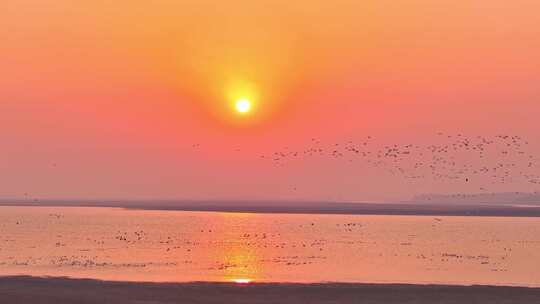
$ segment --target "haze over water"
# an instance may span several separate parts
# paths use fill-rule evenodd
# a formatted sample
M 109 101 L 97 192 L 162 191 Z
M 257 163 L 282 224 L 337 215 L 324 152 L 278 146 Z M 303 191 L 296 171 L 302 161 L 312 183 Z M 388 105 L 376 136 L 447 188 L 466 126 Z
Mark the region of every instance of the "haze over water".
M 113 280 L 173 282 L 200 281 L 313 282 L 359 282 L 473 284 L 540 286 L 540 222 L 537 218 L 489 217 L 379 216 L 349 215 L 256 214 L 168 211 L 145 211 L 110 208 L 58 207 L 0 207 L 0 275 L 27 275 L 80 277 Z

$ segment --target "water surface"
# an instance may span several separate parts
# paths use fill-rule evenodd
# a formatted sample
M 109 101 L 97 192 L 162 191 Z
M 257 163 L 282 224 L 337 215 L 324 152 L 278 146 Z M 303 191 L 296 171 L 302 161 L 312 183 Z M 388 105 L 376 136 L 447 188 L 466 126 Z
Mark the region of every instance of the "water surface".
M 540 222 L 539 218 L 513 217 L 447 217 L 413 216 L 335 215 L 271 214 L 128 210 L 113 208 L 59 207 L 0 207 L 0 275 L 13 275 L 66 276 L 112 280 L 174 282 L 196 281 L 329 282 L 420 283 L 540 286 Z

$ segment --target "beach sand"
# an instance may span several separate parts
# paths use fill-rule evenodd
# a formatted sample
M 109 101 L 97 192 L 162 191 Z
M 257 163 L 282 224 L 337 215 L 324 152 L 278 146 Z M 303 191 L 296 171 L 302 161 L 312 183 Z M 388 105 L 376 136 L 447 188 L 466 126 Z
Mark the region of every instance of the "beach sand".
M 0 303 L 20 304 L 105 303 L 220 303 L 309 303 L 313 304 L 324 303 L 383 303 L 387 304 L 398 303 L 439 303 L 443 304 L 482 303 L 496 304 L 509 303 L 540 303 L 540 288 L 473 286 L 413 285 L 381 284 L 269 284 L 203 283 L 143 283 L 111 282 L 81 279 L 56 278 L 18 277 L 0 277 Z

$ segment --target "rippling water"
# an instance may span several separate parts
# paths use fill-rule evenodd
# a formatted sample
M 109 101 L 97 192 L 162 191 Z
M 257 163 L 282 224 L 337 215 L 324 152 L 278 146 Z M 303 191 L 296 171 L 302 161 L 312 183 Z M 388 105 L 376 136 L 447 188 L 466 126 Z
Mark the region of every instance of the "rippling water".
M 42 275 L 137 281 L 226 281 L 319 282 L 323 281 L 352 282 L 478 284 L 540 286 L 540 222 L 539 218 L 391 216 L 210 213 L 201 212 L 124 210 L 111 208 L 47 207 L 0 207 L 0 275 Z

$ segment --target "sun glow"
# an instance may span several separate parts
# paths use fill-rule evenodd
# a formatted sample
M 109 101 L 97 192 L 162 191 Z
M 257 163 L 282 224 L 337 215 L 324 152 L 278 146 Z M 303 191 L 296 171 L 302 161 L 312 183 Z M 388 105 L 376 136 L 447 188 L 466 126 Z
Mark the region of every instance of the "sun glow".
M 239 279 L 235 279 L 231 280 L 235 283 L 240 284 L 248 284 L 252 282 L 252 280 L 250 279 L 241 278 Z
M 236 110 L 240 113 L 244 113 L 242 114 L 248 113 L 251 109 L 251 102 L 247 99 L 244 98 L 237 100 L 235 106 L 236 106 Z

